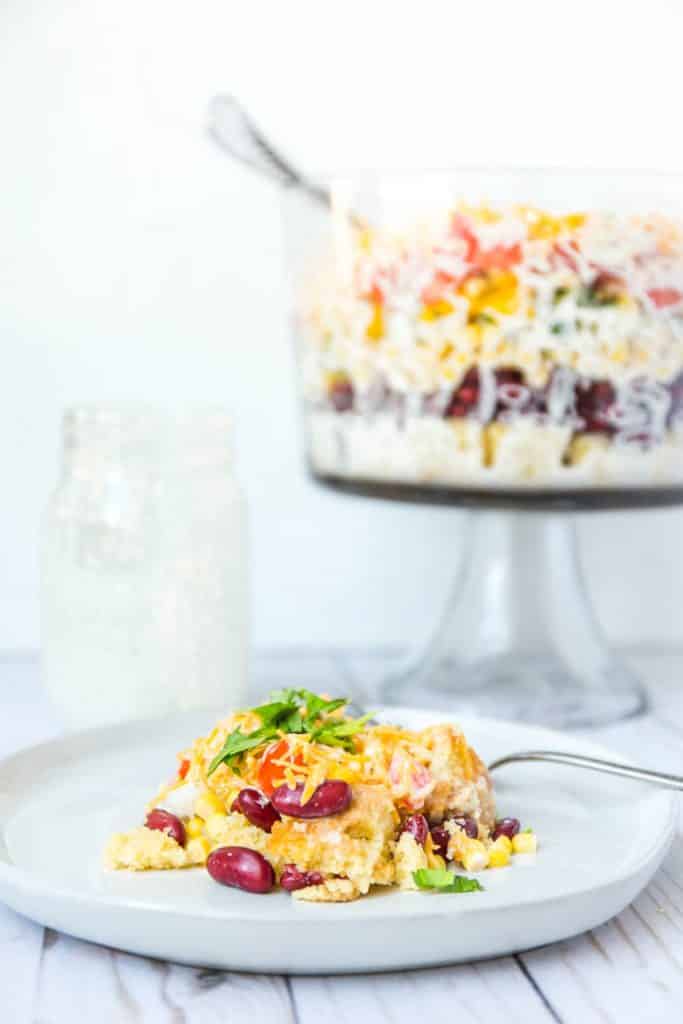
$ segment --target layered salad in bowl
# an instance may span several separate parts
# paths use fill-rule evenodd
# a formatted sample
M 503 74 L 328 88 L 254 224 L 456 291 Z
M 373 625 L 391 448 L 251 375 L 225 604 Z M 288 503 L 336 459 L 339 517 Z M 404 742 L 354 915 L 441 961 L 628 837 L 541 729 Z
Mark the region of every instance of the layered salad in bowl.
M 552 489 L 680 486 L 683 482 L 683 228 L 666 216 L 589 212 L 562 213 L 515 204 L 469 206 L 461 203 L 397 232 L 361 224 L 344 233 L 344 245 L 310 269 L 299 295 L 296 316 L 309 457 L 314 472 L 323 477 L 463 488 Z
M 475 873 L 510 865 L 515 855 L 536 853 L 536 834 L 514 817 L 497 818 L 492 785 L 486 768 L 457 725 L 439 724 L 416 731 L 347 714 L 347 700 L 294 689 L 272 692 L 267 703 L 229 715 L 179 754 L 176 769 L 149 802 L 138 825 L 110 837 L 105 853 L 106 866 L 113 870 L 203 869 L 216 883 L 262 894 L 281 888 L 299 900 L 314 902 L 348 902 L 365 896 L 376 887 L 464 894 L 484 888 Z

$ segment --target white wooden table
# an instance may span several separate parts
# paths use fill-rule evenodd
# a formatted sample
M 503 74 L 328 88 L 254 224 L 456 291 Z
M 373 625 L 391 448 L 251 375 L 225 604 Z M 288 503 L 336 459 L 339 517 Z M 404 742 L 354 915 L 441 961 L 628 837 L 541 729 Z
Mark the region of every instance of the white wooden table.
M 315 978 L 261 976 L 204 970 L 153 961 L 82 942 L 37 926 L 0 906 L 0 1021 L 4 1024 L 133 1024 L 208 1024 L 237 1021 L 273 1024 L 333 1024 L 414 1021 L 545 1022 L 675 1022 L 683 1019 L 683 840 L 679 837 L 660 872 L 640 898 L 613 921 L 578 938 L 516 956 L 454 967 L 389 974 Z M 683 773 L 683 657 L 652 655 L 634 660 L 649 681 L 653 710 L 647 717 L 593 732 L 595 737 L 650 766 Z M 260 655 L 255 660 L 256 690 L 297 683 L 334 692 L 367 694 L 390 662 L 389 653 L 292 652 Z M 0 659 L 0 756 L 57 733 L 59 728 L 41 692 L 37 658 Z

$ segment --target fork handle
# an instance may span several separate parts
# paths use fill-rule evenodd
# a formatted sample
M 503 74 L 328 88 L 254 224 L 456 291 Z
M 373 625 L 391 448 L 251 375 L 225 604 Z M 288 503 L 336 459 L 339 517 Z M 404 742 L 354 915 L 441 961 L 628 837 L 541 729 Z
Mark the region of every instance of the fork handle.
M 525 751 L 507 755 L 493 761 L 489 766 L 490 771 L 511 763 L 520 762 L 540 761 L 568 765 L 628 778 L 661 786 L 668 789 L 683 790 L 683 777 L 671 774 L 654 771 L 583 755 L 563 752 L 562 751 Z

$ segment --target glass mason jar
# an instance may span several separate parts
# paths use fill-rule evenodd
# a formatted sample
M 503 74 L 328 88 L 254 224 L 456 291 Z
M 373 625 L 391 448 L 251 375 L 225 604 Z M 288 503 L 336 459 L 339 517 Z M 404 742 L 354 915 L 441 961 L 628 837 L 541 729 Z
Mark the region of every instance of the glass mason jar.
M 235 706 L 245 701 L 247 682 L 247 562 L 245 506 L 233 473 L 229 417 L 217 409 L 169 410 L 138 405 L 96 405 L 71 408 L 64 416 L 62 476 L 48 507 L 43 537 L 43 638 L 44 672 L 47 690 L 71 727 L 80 727 L 204 706 Z

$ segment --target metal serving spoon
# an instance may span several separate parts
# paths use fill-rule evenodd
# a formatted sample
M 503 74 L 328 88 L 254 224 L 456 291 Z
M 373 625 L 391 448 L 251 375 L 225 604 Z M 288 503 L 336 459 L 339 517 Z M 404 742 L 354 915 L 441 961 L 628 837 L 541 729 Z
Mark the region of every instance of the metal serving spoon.
M 488 765 L 489 771 L 493 771 L 505 765 L 517 762 L 541 761 L 572 766 L 646 782 L 675 790 L 683 790 L 683 777 L 644 769 L 602 759 L 577 754 L 555 751 L 541 751 L 520 752 L 506 755 L 495 760 Z
M 210 135 L 223 151 L 238 161 L 268 178 L 277 185 L 296 188 L 313 201 L 329 210 L 332 204 L 332 196 L 328 188 L 310 178 L 292 163 L 267 139 L 247 112 L 232 95 L 217 95 L 211 100 L 208 110 L 208 130 Z M 358 229 L 366 228 L 366 222 L 352 211 L 348 211 L 349 221 Z

